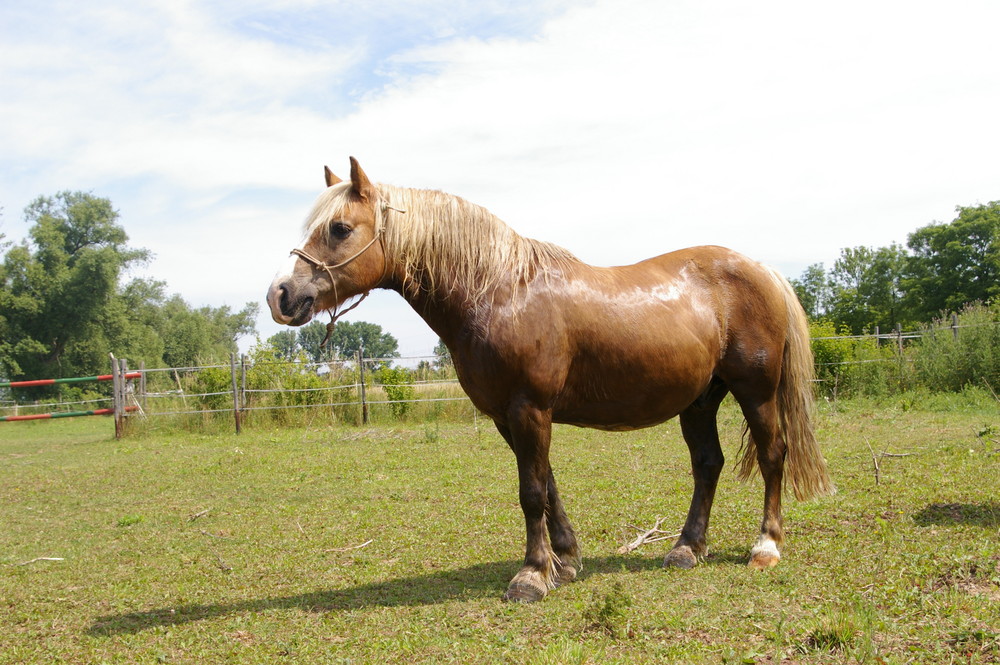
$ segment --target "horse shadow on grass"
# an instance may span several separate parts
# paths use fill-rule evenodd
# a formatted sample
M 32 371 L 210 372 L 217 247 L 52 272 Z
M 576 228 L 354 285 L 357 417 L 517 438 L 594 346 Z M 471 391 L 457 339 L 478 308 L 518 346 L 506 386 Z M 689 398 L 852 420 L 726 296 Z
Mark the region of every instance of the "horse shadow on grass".
M 225 616 L 274 610 L 295 609 L 311 612 L 333 612 L 374 607 L 398 607 L 432 605 L 458 599 L 496 598 L 498 602 L 510 579 L 520 567 L 521 561 L 511 560 L 479 564 L 459 569 L 400 578 L 341 589 L 321 590 L 289 596 L 271 597 L 216 604 L 189 604 L 99 617 L 87 631 L 88 635 L 98 637 L 137 633 L 159 627 L 168 627 Z M 583 570 L 577 580 L 600 574 L 640 572 L 661 568 L 662 557 L 615 556 L 585 558 Z M 746 557 L 727 552 L 716 552 L 708 557 L 704 565 L 745 563 Z
M 995 528 L 1000 527 L 1000 503 L 994 502 L 985 502 L 981 503 L 931 503 L 913 516 L 914 522 L 920 526 L 958 526 L 962 525 L 975 526 L 986 528 Z

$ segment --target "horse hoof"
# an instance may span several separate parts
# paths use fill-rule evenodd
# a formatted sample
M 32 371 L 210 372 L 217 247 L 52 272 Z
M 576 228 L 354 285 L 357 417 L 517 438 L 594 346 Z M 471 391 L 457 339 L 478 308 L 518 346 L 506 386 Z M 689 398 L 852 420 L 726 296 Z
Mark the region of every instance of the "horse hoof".
M 663 567 L 674 567 L 684 569 L 693 569 L 698 563 L 698 558 L 689 546 L 678 546 L 671 550 L 665 557 L 663 563 Z
M 542 600 L 546 594 L 536 587 L 520 584 L 511 584 L 503 596 L 503 601 L 507 602 L 522 603 L 530 603 Z
M 757 553 L 752 555 L 748 564 L 749 567 L 756 570 L 765 570 L 775 566 L 780 562 L 780 557 L 777 555 L 766 553 Z

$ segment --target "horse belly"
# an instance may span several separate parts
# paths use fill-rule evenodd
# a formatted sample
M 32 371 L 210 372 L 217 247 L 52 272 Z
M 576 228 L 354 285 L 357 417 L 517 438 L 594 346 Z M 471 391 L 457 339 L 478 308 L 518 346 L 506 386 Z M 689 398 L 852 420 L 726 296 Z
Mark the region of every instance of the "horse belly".
M 691 376 L 650 379 L 643 370 L 621 373 L 606 370 L 593 373 L 588 380 L 581 380 L 580 375 L 572 376 L 554 405 L 553 418 L 555 422 L 611 431 L 626 431 L 658 425 L 676 416 L 698 398 L 710 381 L 712 372 L 700 372 Z

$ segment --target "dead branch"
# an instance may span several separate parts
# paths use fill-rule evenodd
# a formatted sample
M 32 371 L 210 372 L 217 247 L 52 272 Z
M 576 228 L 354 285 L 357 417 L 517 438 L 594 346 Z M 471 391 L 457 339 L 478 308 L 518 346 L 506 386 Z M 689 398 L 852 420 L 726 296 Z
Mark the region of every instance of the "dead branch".
M 208 514 L 213 508 L 209 508 L 196 513 L 189 516 L 189 522 L 192 522 Z
M 874 474 L 876 486 L 880 485 L 880 472 L 879 459 L 876 455 L 870 443 L 867 438 L 865 440 L 866 444 L 871 452 L 874 470 Z
M 226 564 L 220 555 L 216 553 L 212 553 L 215 555 L 217 561 L 217 565 L 221 571 L 225 572 L 229 572 L 233 570 L 233 567 Z
M 363 548 L 367 546 L 373 542 L 373 539 L 369 539 L 369 540 L 365 542 L 358 545 L 348 546 L 348 547 L 328 549 L 324 550 L 325 553 L 340 552 L 345 552 L 349 551 Z
M 984 376 L 983 382 L 992 394 L 997 401 L 1000 402 L 1000 397 L 986 378 Z
M 681 533 L 670 534 L 666 531 L 660 529 L 660 527 L 667 517 L 661 517 L 656 520 L 655 524 L 652 528 L 645 530 L 632 525 L 626 525 L 631 528 L 635 529 L 641 533 L 637 538 L 629 543 L 618 548 L 617 554 L 627 554 L 645 544 L 665 540 L 670 540 L 679 537 Z
M 887 452 L 887 448 L 877 455 L 871 445 L 868 439 L 864 439 L 868 447 L 872 456 L 876 486 L 880 485 L 880 476 L 881 468 L 879 462 L 885 458 L 903 458 L 913 456 L 915 453 L 900 453 L 896 454 Z
M 66 559 L 59 557 L 36 557 L 36 558 L 15 565 L 24 566 L 37 562 L 42 561 L 62 561 Z
M 204 530 L 199 530 L 199 533 L 202 535 L 221 540 L 233 540 L 227 537 L 214 534 Z

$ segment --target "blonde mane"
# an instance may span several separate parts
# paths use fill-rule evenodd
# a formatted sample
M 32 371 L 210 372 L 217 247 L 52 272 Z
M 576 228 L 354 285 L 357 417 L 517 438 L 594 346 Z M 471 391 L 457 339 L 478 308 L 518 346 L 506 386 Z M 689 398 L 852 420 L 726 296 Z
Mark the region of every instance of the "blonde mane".
M 381 230 L 387 260 L 402 267 L 407 291 L 443 295 L 442 291 L 461 290 L 470 304 L 477 304 L 500 284 L 512 285 L 514 291 L 537 275 L 578 260 L 571 252 L 553 244 L 523 237 L 486 209 L 456 196 L 437 191 L 405 188 L 379 184 L 377 188 L 382 202 L 376 205 L 376 228 Z M 320 197 L 306 221 L 306 235 L 331 225 L 346 202 L 351 184 L 346 182 L 330 187 Z

